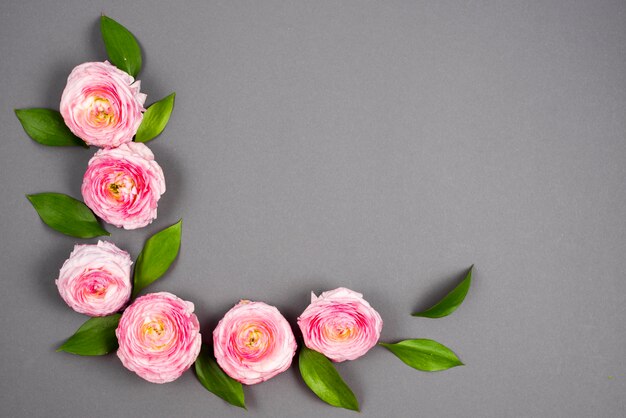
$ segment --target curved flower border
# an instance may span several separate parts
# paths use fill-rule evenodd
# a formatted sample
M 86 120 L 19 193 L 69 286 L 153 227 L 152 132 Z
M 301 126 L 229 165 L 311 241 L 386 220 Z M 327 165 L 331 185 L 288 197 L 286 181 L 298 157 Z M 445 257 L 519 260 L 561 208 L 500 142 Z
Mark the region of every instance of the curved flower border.
M 179 253 L 182 233 L 182 220 L 149 237 L 135 262 L 131 280 L 131 261 L 128 253 L 107 242 L 90 245 L 78 245 L 64 264 L 57 282 L 61 296 L 74 310 L 92 316 L 56 350 L 86 356 L 103 355 L 116 351 L 123 365 L 143 379 L 155 383 L 166 383 L 175 380 L 193 365 L 199 381 L 209 391 L 235 406 L 246 408 L 243 386 L 263 382 L 288 369 L 297 352 L 299 372 L 307 386 L 328 405 L 359 411 L 359 402 L 332 363 L 360 358 L 377 345 L 384 347 L 410 367 L 423 371 L 439 371 L 463 365 L 454 352 L 438 342 L 427 339 L 411 339 L 393 343 L 379 342 L 384 320 L 361 294 L 345 288 L 324 291 L 319 297 L 312 293 L 311 302 L 297 319 L 300 335 L 296 338 L 288 322 L 276 308 L 261 301 L 242 300 L 226 313 L 213 332 L 212 347 L 202 344 L 199 322 L 192 303 L 165 292 L 138 295 L 148 286 L 167 272 Z M 19 109 L 15 111 L 26 133 L 39 144 L 50 146 L 99 146 L 97 169 L 91 162 L 83 181 L 83 196 L 88 204 L 58 192 L 26 195 L 44 223 L 61 233 L 79 238 L 91 238 L 110 235 L 101 225 L 96 214 L 104 221 L 126 229 L 141 228 L 156 219 L 157 202 L 165 191 L 163 172 L 145 143 L 161 135 L 174 108 L 174 93 L 144 108 L 146 95 L 140 92 L 140 81 L 135 79 L 142 66 L 141 50 L 133 34 L 115 20 L 103 15 L 99 22 L 109 61 L 79 64 L 71 73 L 61 103 L 61 112 L 44 108 Z M 464 300 L 471 284 L 472 265 L 461 282 L 435 305 L 413 316 L 440 319 L 454 312 Z

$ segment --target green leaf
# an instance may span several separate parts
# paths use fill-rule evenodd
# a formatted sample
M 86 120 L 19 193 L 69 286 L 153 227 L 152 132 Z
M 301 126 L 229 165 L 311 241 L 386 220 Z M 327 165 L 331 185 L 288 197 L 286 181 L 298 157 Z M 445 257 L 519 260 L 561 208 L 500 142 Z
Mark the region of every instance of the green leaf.
M 15 113 L 26 133 L 34 140 L 42 145 L 53 146 L 79 146 L 88 147 L 82 140 L 74 135 L 65 124 L 60 112 L 51 109 L 41 108 L 32 108 L 30 109 L 15 109 Z
M 168 96 L 152 104 L 146 111 L 143 116 L 143 119 L 136 134 L 135 139 L 136 142 L 147 142 L 158 136 L 165 128 L 168 122 L 174 106 L 175 93 L 173 93 Z
M 330 405 L 355 411 L 359 411 L 359 404 L 353 392 L 343 380 L 335 368 L 331 361 L 322 354 L 306 347 L 302 346 L 300 350 L 299 359 L 299 367 L 301 375 L 309 388 L 322 400 Z
M 120 24 L 107 16 L 101 15 L 101 31 L 106 51 L 111 62 L 120 69 L 135 77 L 140 71 L 142 64 L 141 50 L 137 41 L 133 34 Z
M 439 371 L 463 365 L 454 352 L 443 345 L 433 340 L 427 339 L 414 339 L 410 340 L 405 340 L 394 344 L 378 343 L 389 350 L 409 366 L 422 371 Z
M 109 232 L 102 228 L 92 211 L 82 202 L 64 194 L 56 193 L 42 193 L 38 194 L 27 195 L 27 197 L 44 223 L 56 230 L 67 235 L 80 238 L 91 238 L 99 236 L 110 236 Z
M 196 374 L 200 382 L 206 389 L 232 405 L 246 409 L 243 388 L 241 383 L 233 379 L 223 372 L 207 347 L 203 346 L 202 350 L 195 363 L 195 368 Z
M 118 348 L 118 341 L 115 332 L 122 314 L 117 313 L 109 316 L 89 318 L 79 329 L 56 350 L 58 352 L 63 351 L 74 354 L 86 356 L 95 356 L 108 354 Z
M 455 288 L 431 308 L 421 312 L 412 314 L 414 316 L 419 317 L 438 318 L 448 316 L 460 306 L 467 294 L 471 284 L 473 265 L 472 265 L 465 277 Z
M 134 273 L 134 278 L 133 297 L 135 297 L 140 291 L 163 275 L 168 269 L 177 256 L 180 248 L 182 228 L 182 219 L 175 224 L 155 234 L 147 240 L 136 262 Z

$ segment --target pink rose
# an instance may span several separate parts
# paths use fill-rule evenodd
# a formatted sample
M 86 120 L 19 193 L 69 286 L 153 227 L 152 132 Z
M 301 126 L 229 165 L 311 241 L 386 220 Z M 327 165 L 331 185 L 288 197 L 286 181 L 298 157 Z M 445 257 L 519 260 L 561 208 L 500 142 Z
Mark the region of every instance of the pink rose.
M 155 383 L 166 383 L 175 380 L 194 363 L 200 351 L 201 345 L 201 339 L 199 323 L 194 311 L 193 303 L 185 301 L 170 293 L 160 292 L 145 295 L 136 299 L 124 312 L 120 320 L 116 333 L 119 344 L 117 354 L 124 366 L 146 380 Z
M 130 141 L 136 133 L 142 120 L 146 95 L 140 92 L 140 81 L 134 81 L 133 77 L 106 61 L 84 63 L 74 68 L 68 77 L 67 84 L 63 92 L 60 105 L 60 112 L 66 124 L 75 135 L 82 139 L 89 145 L 108 148 L 113 148 Z
M 161 168 L 154 160 L 154 155 L 147 146 L 142 143 L 129 142 L 113 149 L 100 149 L 90 160 L 82 183 L 82 193 L 85 204 L 106 222 L 127 229 L 136 229 L 150 224 L 157 216 L 157 203 L 161 195 L 166 191 L 164 176 Z
M 288 369 L 291 363 L 297 347 L 294 336 L 289 324 L 276 308 L 261 302 L 254 302 L 242 300 L 230 310 L 226 314 L 220 321 L 213 333 L 214 347 L 214 353 L 218 363 L 225 373 L 239 382 L 250 385 L 262 382 Z
M 305 345 L 309 348 L 319 352 L 337 363 L 346 360 L 353 360 L 363 355 L 378 342 L 383 323 L 379 314 L 363 299 L 361 294 L 345 288 L 340 288 L 325 292 L 317 298 L 312 292 L 312 301 L 298 319 L 298 324 L 302 332 Z
M 64 262 L 56 282 L 59 292 L 64 301 L 75 311 L 91 316 L 104 316 L 119 311 L 129 301 L 131 293 L 131 268 L 132 262 L 128 253 L 108 242 L 99 241 L 97 245 L 76 245 L 69 258 Z

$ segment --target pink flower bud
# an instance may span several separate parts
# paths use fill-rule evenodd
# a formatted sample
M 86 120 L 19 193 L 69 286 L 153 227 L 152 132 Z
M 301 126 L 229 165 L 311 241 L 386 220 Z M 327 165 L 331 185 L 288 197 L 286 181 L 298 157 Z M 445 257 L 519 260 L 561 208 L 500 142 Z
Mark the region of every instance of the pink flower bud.
M 151 223 L 157 216 L 157 203 L 166 188 L 164 176 L 161 168 L 154 160 L 154 155 L 147 146 L 142 143 L 131 142 L 114 149 L 101 149 L 91 158 L 84 176 L 81 190 L 85 204 L 105 221 L 119 227 L 127 229 L 134 229 L 143 227 Z
M 217 362 L 227 375 L 240 382 L 249 385 L 262 382 L 288 369 L 291 363 L 297 347 L 294 336 L 289 324 L 276 308 L 261 302 L 242 301 L 229 310 L 213 332 L 214 352 Z
M 201 339 L 199 323 L 194 311 L 194 305 L 190 302 L 185 301 L 170 293 L 160 292 L 145 295 L 136 299 L 124 312 L 120 320 L 116 333 L 119 344 L 117 354 L 124 366 L 146 380 L 155 383 L 166 383 L 175 380 L 194 363 L 200 351 L 201 345 Z
M 66 124 L 73 133 L 90 145 L 107 148 L 113 148 L 130 141 L 136 133 L 142 121 L 146 95 L 140 92 L 140 81 L 135 81 L 133 77 L 105 61 L 84 63 L 75 67 L 68 77 L 67 84 L 63 92 L 60 105 L 60 112 Z
M 76 245 L 70 256 L 64 263 L 60 271 L 59 277 L 56 282 L 60 295 L 69 306 L 76 311 L 91 316 L 105 316 L 119 311 L 129 300 L 131 293 L 131 281 L 130 277 L 132 261 L 128 253 L 108 242 L 99 241 L 97 245 Z
M 341 362 L 347 360 L 353 360 L 365 354 L 378 342 L 383 325 L 380 315 L 363 299 L 361 294 L 345 288 L 339 288 L 334 290 L 325 292 L 318 297 L 313 294 L 311 303 L 305 310 L 298 319 L 298 324 L 302 332 L 305 345 L 309 348 L 319 352 L 335 362 Z

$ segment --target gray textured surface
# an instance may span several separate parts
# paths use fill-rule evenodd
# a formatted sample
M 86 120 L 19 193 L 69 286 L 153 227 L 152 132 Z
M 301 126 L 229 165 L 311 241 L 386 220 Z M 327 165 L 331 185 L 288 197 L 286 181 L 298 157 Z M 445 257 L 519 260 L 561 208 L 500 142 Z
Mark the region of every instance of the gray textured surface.
M 176 90 L 176 110 L 165 133 L 151 144 L 168 182 L 156 223 L 140 231 L 113 231 L 112 241 L 136 257 L 146 236 L 184 217 L 183 250 L 172 271 L 152 288 L 171 291 L 195 302 L 205 337 L 222 314 L 242 296 L 275 304 L 292 319 L 307 305 L 309 291 L 345 286 L 361 291 L 385 319 L 384 341 L 410 337 L 434 338 L 454 349 L 468 366 L 432 375 L 411 370 L 380 348 L 339 368 L 362 402 L 362 417 L 612 417 L 626 414 L 626 237 L 626 5 L 623 1 L 303 2 L 111 2 L 75 0 L 57 4 L 47 1 L 3 2 L 0 8 L 0 193 L 2 278 L 0 282 L 0 416 L 23 417 L 186 416 L 315 417 L 357 416 L 322 404 L 303 386 L 294 370 L 246 390 L 249 412 L 232 408 L 203 390 L 190 372 L 170 385 L 150 385 L 124 369 L 116 357 L 82 358 L 54 352 L 55 346 L 85 319 L 65 306 L 52 283 L 75 241 L 43 226 L 23 194 L 54 190 L 79 197 L 82 174 L 93 150 L 45 148 L 27 139 L 11 109 L 40 106 L 57 107 L 69 71 L 81 62 L 105 59 L 96 19 L 102 11 L 131 28 L 143 46 L 145 65 L 140 78 L 149 103 Z M 435 300 L 472 263 L 476 263 L 475 283 L 465 304 L 452 317 L 436 320 L 413 318 L 407 314 Z

